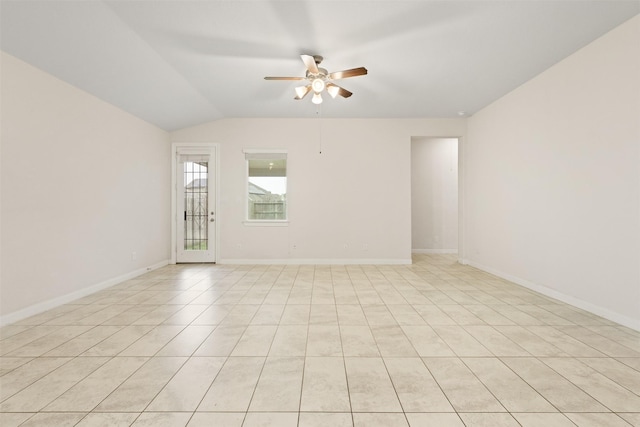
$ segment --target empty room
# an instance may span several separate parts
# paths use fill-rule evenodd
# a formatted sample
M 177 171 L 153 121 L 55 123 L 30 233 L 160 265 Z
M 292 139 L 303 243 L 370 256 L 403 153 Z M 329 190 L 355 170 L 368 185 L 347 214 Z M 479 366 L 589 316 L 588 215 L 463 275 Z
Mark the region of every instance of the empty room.
M 86 0 L 0 0 L 0 426 L 300 427 L 640 427 L 640 0 L 407 0 Z

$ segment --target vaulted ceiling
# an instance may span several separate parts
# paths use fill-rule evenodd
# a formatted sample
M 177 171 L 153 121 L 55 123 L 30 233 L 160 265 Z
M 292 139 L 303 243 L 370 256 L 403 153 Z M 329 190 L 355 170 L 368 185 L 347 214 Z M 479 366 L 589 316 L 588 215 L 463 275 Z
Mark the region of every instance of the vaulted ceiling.
M 640 13 L 639 0 L 458 1 L 380 0 L 334 1 L 330 0 L 258 1 L 181 0 L 143 1 L 4 0 L 0 1 L 2 50 L 149 122 L 169 131 L 216 119 L 234 117 L 316 117 L 376 118 L 457 117 L 461 111 L 469 116 L 623 22 Z M 304 76 L 305 68 L 299 54 L 318 54 L 324 56 L 322 67 L 334 71 L 365 66 L 369 75 L 341 80 L 339 84 L 355 94 L 347 99 L 326 97 L 320 107 L 311 103 L 310 96 L 300 101 L 293 100 L 299 82 L 265 81 L 264 76 Z

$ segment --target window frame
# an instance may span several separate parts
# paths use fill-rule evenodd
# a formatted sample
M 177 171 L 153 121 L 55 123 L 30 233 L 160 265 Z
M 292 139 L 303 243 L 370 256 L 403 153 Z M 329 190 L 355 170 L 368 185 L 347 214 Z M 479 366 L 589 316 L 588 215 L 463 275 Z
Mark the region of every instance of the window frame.
M 289 222 L 288 171 L 288 151 L 284 149 L 250 149 L 243 149 L 245 165 L 244 206 L 244 217 L 243 224 L 246 226 L 265 226 L 269 227 L 278 226 L 288 226 Z M 249 161 L 253 159 L 260 159 L 260 155 L 266 155 L 263 159 L 276 158 L 275 156 L 281 156 L 286 162 L 286 173 L 287 183 L 285 196 L 286 200 L 284 207 L 285 219 L 250 219 L 249 216 L 249 166 Z

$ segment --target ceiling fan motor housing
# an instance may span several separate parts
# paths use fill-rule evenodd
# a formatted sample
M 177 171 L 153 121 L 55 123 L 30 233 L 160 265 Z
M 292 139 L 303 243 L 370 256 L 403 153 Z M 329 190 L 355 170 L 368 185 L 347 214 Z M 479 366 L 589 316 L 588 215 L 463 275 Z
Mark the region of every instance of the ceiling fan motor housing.
M 318 67 L 318 74 L 312 73 L 308 70 L 306 72 L 306 78 L 310 80 L 316 79 L 317 78 L 326 79 L 329 73 L 326 69 Z

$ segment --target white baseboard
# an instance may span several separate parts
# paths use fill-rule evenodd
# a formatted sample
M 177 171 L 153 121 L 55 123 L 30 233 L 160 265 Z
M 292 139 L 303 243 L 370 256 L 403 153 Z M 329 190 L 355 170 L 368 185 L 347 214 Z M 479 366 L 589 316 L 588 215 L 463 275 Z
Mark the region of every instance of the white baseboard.
M 459 253 L 457 249 L 412 249 L 412 253 L 415 254 L 455 254 Z
M 408 265 L 412 264 L 412 259 L 220 259 L 217 264 L 254 265 L 266 265 L 270 264 L 277 265 Z
M 628 317 L 572 296 L 564 294 L 553 289 L 533 283 L 515 276 L 511 275 L 473 261 L 468 260 L 464 260 L 466 264 L 507 280 L 547 296 L 558 300 L 589 312 L 635 330 L 640 331 L 640 320 Z
M 29 317 L 71 302 L 131 279 L 153 270 L 166 266 L 170 261 L 165 260 L 147 267 L 141 268 L 76 291 L 45 301 L 33 305 L 5 315 L 0 316 L 0 326 L 2 326 L 22 320 Z

